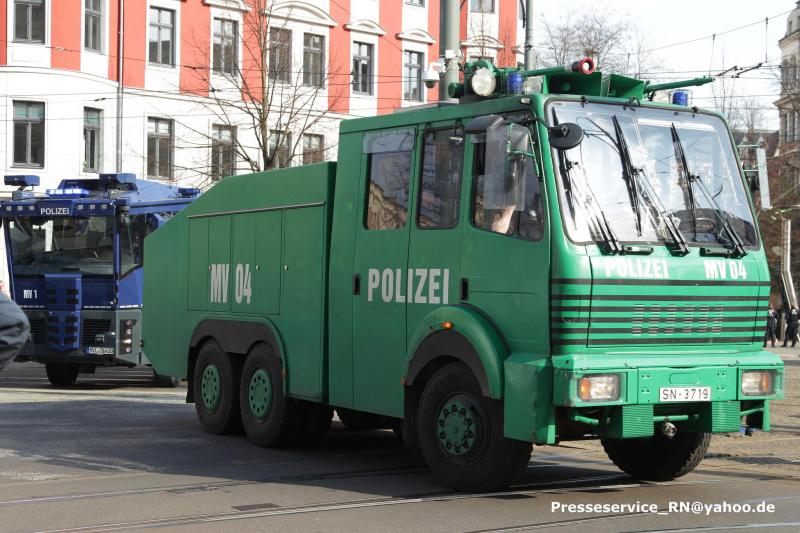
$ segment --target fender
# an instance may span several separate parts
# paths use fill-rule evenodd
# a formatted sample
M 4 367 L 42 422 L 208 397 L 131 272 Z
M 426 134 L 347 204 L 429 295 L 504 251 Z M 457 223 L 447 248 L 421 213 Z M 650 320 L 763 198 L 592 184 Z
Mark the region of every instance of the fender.
M 454 357 L 465 363 L 474 373 L 481 387 L 483 394 L 494 399 L 502 399 L 504 382 L 503 371 L 503 362 L 509 351 L 496 327 L 477 310 L 469 307 L 461 306 L 452 306 L 435 309 L 421 321 L 410 340 L 407 361 L 406 385 L 412 385 L 420 372 L 429 362 L 442 355 Z M 442 323 L 452 323 L 452 328 L 444 329 Z

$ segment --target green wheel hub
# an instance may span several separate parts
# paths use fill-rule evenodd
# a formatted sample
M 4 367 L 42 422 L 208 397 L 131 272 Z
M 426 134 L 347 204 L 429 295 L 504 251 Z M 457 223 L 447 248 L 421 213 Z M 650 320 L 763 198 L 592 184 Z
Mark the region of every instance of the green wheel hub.
M 258 368 L 252 375 L 250 380 L 248 394 L 250 410 L 254 417 L 260 421 L 266 418 L 271 406 L 272 394 L 271 382 L 267 373 L 263 368 Z
M 219 405 L 221 398 L 221 382 L 219 370 L 214 364 L 208 364 L 203 371 L 201 379 L 201 395 L 203 404 L 206 409 L 213 412 Z
M 469 406 L 467 402 L 452 399 L 444 403 L 439 411 L 437 419 L 437 436 L 442 447 L 448 454 L 458 456 L 467 454 L 474 450 L 475 446 L 479 423 L 477 412 Z

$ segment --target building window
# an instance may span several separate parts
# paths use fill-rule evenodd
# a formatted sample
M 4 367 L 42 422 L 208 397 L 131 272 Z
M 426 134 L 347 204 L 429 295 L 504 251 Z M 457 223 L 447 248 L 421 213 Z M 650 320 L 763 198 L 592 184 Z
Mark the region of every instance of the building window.
M 404 99 L 411 101 L 423 101 L 422 82 L 422 76 L 423 54 L 418 52 L 412 52 L 406 51 L 404 54 Z
M 291 64 L 291 31 L 286 29 L 274 28 L 270 28 L 269 65 L 269 79 L 287 83 L 290 81 Z
M 279 130 L 270 130 L 270 136 L 268 145 L 270 161 L 267 167 L 274 169 L 288 167 L 290 162 L 291 150 L 290 151 L 291 141 L 291 134 L 287 132 Z
M 405 0 L 406 4 L 420 7 L 424 7 L 425 3 L 424 0 Z
M 100 172 L 101 147 L 102 117 L 102 111 L 97 109 L 89 108 L 84 108 L 84 127 L 83 131 L 84 143 L 84 157 L 83 168 L 84 172 Z
M 15 20 L 14 31 L 15 41 L 37 42 L 45 43 L 45 7 L 44 0 L 15 0 L 14 4 L 15 10 L 14 14 Z
M 212 129 L 212 133 L 211 176 L 213 181 L 217 181 L 223 177 L 235 174 L 235 131 L 234 127 L 221 125 L 214 125 Z
M 149 35 L 149 50 L 148 59 L 149 63 L 170 66 L 174 66 L 175 20 L 175 12 L 171 10 L 153 7 L 150 10 Z
M 470 11 L 480 13 L 494 13 L 494 0 L 470 0 Z
M 303 76 L 303 84 L 307 86 L 320 87 L 324 87 L 325 57 L 325 40 L 323 36 L 312 34 L 304 34 Z
M 222 19 L 214 19 L 213 26 L 213 70 L 218 73 L 228 74 L 232 75 L 237 71 L 238 22 Z
M 147 151 L 147 176 L 160 179 L 171 179 L 173 176 L 173 120 L 157 118 L 148 118 Z
M 316 134 L 303 134 L 303 164 L 307 164 L 320 163 L 324 161 L 324 136 Z
M 373 46 L 369 44 L 353 42 L 353 67 L 352 71 L 353 81 L 353 92 L 359 94 L 364 94 L 369 95 L 373 94 L 372 78 L 373 62 Z
M 14 109 L 14 131 L 13 164 L 22 166 L 39 167 L 44 167 L 45 131 L 45 111 L 43 103 L 14 101 L 13 105 Z
M 102 37 L 103 33 L 102 18 L 102 8 L 103 0 L 85 0 L 84 27 L 84 47 L 89 50 L 100 52 L 102 51 Z

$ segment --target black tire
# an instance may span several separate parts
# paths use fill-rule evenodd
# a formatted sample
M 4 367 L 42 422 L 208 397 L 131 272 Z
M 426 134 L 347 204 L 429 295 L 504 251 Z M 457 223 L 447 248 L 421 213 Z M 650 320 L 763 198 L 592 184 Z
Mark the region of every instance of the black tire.
M 618 468 L 637 479 L 651 481 L 669 481 L 688 474 L 701 462 L 709 446 L 711 433 L 685 432 L 679 431 L 671 440 L 660 433 L 645 439 L 600 439 L 608 456 Z
M 193 388 L 195 396 L 195 408 L 199 419 L 205 431 L 214 434 L 230 434 L 241 433 L 242 423 L 239 407 L 239 391 L 241 371 L 241 360 L 226 353 L 214 340 L 205 343 L 200 350 L 195 365 L 193 379 Z M 204 372 L 211 366 L 215 367 L 219 394 L 216 402 L 208 403 L 204 397 L 203 386 Z
M 58 387 L 64 387 L 73 385 L 76 382 L 79 370 L 79 366 L 74 364 L 64 363 L 46 363 L 45 367 L 47 376 L 51 384 Z
M 380 429 L 388 427 L 389 423 L 386 416 L 359 411 L 343 408 L 336 408 L 338 418 L 347 429 L 354 431 L 363 431 Z
M 505 487 L 516 477 L 527 463 L 531 453 L 531 443 L 509 439 L 503 437 L 503 403 L 483 396 L 478 383 L 468 367 L 460 363 L 454 363 L 441 368 L 426 385 L 421 398 L 417 422 L 417 432 L 422 453 L 435 476 L 446 485 L 457 490 L 473 492 L 483 492 L 495 490 Z M 445 433 L 441 430 L 453 416 L 459 419 L 458 425 L 468 428 L 456 438 L 472 439 L 469 449 L 463 452 L 444 437 Z M 448 412 L 455 403 L 463 408 Z
M 154 384 L 155 382 L 156 387 L 171 388 L 176 388 L 180 386 L 181 380 L 179 377 L 163 375 L 157 374 L 153 369 Z
M 242 373 L 239 400 L 244 429 L 250 441 L 257 446 L 266 447 L 280 447 L 297 445 L 301 438 L 307 413 L 300 401 L 285 396 L 283 388 L 282 369 L 280 360 L 270 347 L 264 344 L 258 344 L 251 349 L 246 359 Z M 251 406 L 251 383 L 259 369 L 265 373 L 269 382 L 269 406 L 262 412 L 255 412 Z

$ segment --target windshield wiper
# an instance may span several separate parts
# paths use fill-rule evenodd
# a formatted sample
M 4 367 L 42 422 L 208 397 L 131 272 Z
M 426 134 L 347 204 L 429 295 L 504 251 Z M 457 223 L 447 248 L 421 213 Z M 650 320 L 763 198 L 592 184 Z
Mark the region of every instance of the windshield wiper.
M 697 241 L 697 226 L 696 203 L 694 195 L 693 178 L 688 169 L 688 164 L 676 127 L 675 129 L 674 122 L 671 126 L 671 131 L 674 150 L 681 164 L 682 174 L 686 184 L 686 188 L 691 215 L 692 229 L 694 240 Z
M 647 185 L 642 187 L 641 196 L 647 203 L 649 208 L 657 212 L 670 235 L 675 251 L 681 254 L 687 254 L 689 250 L 686 239 L 680 231 L 671 215 L 666 210 L 657 194 L 653 189 L 649 179 L 645 176 L 640 184 L 638 176 L 643 173 L 643 169 L 634 167 L 631 158 L 626 139 L 618 118 L 614 114 L 613 121 L 624 174 L 629 184 L 629 192 L 634 190 L 635 194 L 632 199 L 639 196 L 639 185 Z M 635 207 L 639 228 L 641 228 L 641 221 L 637 202 Z
M 581 191 L 581 203 L 594 224 L 595 228 L 595 234 L 599 236 L 602 241 L 603 247 L 607 253 L 614 254 L 619 254 L 623 252 L 623 248 L 619 240 L 610 225 L 602 209 L 596 210 L 593 201 L 595 198 L 588 183 L 586 183 L 589 192 L 588 196 Z M 577 192 L 571 171 L 575 163 L 567 158 L 564 150 L 558 150 L 559 167 L 573 220 L 575 220 L 575 208 L 574 203 Z M 558 120 L 554 110 L 553 114 L 554 124 L 558 125 Z
M 693 196 L 693 186 L 696 181 L 701 192 L 712 206 L 713 210 L 723 227 L 730 237 L 733 247 L 732 254 L 737 257 L 742 257 L 746 255 L 747 251 L 742 240 L 728 219 L 715 199 L 710 193 L 703 182 L 698 176 L 691 173 L 688 164 L 682 142 L 677 130 L 673 122 L 671 126 L 673 140 L 677 154 L 680 160 L 684 175 L 687 181 L 692 201 L 693 224 L 695 224 L 694 232 L 696 237 L 696 231 L 695 206 Z
M 612 119 L 615 131 L 617 148 L 619 152 L 621 161 L 623 178 L 625 180 L 632 209 L 634 210 L 636 221 L 637 236 L 642 236 L 642 229 L 641 212 L 639 202 L 640 195 L 637 181 L 634 175 L 635 173 L 632 165 L 624 136 L 617 116 L 613 115 Z

